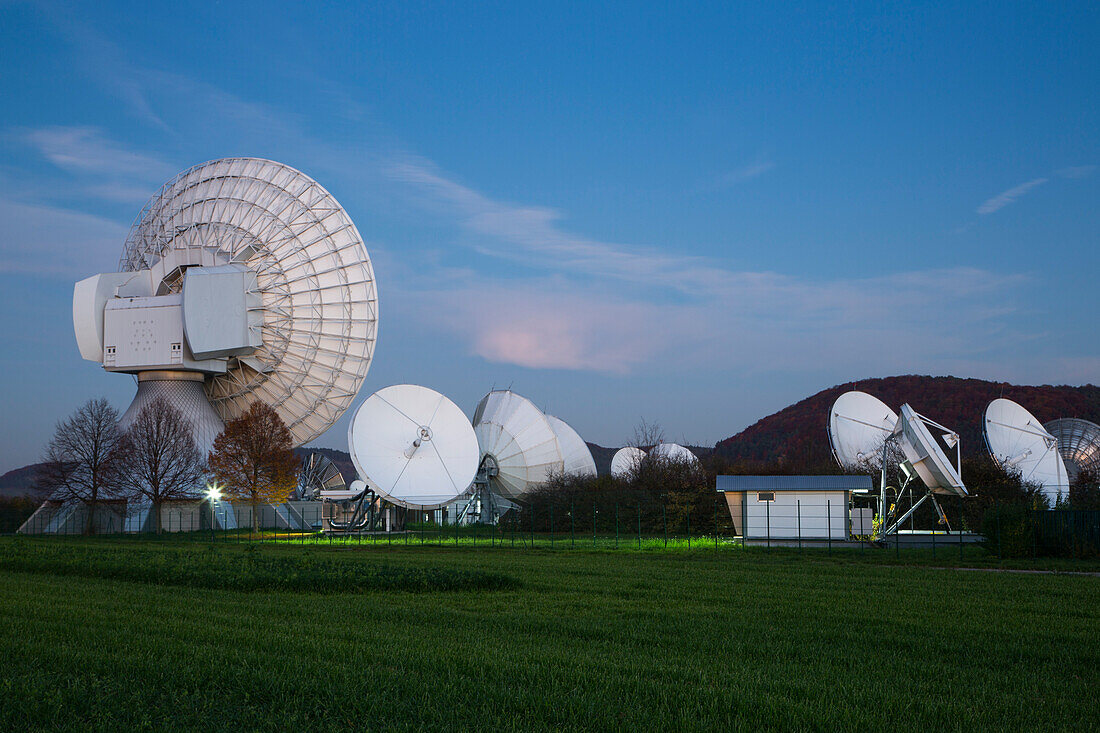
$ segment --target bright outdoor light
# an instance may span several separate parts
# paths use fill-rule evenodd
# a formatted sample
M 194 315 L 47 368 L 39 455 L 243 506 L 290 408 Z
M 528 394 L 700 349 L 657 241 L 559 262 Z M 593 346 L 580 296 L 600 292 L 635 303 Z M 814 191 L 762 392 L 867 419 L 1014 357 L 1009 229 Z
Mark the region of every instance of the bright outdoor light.
M 220 490 L 216 484 L 207 486 L 207 497 L 212 501 L 219 501 L 221 498 L 221 494 Z

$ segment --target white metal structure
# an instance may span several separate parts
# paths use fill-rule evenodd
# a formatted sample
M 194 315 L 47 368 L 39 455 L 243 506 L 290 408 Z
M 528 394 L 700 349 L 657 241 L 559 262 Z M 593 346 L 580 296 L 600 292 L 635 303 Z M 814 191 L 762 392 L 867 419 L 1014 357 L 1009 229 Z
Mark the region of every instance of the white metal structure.
M 620 449 L 614 454 L 610 466 L 611 476 L 619 478 L 625 478 L 635 471 L 646 456 L 646 452 L 638 447 L 628 446 Z
M 873 396 L 861 391 L 849 391 L 839 396 L 832 407 L 827 425 L 828 434 L 833 454 L 839 465 L 844 469 L 855 470 L 881 467 L 884 444 L 893 432 L 898 420 L 898 415 L 884 403 Z
M 985 410 L 983 428 L 986 445 L 992 457 L 1004 467 L 1019 470 L 1023 480 L 1039 484 L 1044 494 L 1052 499 L 1067 495 L 1069 490 L 1069 479 L 1065 464 L 1058 450 L 1058 440 L 1046 430 L 1037 418 L 1016 402 L 1001 397 L 992 401 Z
M 1062 418 L 1046 423 L 1044 428 L 1057 439 L 1059 451 L 1065 462 L 1070 479 L 1076 479 L 1077 474 L 1083 470 L 1100 472 L 1100 425 L 1083 419 L 1073 418 Z
M 83 358 L 100 363 L 106 370 L 138 375 L 138 397 L 122 419 L 125 425 L 148 399 L 164 395 L 192 419 L 199 445 L 207 450 L 223 422 L 243 414 L 254 400 L 262 400 L 279 412 L 298 446 L 320 435 L 348 408 L 365 378 L 373 354 L 377 325 L 377 298 L 371 261 L 356 227 L 331 194 L 308 176 L 283 164 L 249 157 L 215 160 L 184 171 L 167 183 L 143 208 L 129 233 L 117 272 L 97 275 L 78 282 L 74 289 L 73 314 L 76 337 Z
M 652 448 L 649 455 L 661 459 L 673 462 L 698 464 L 699 460 L 696 455 L 688 449 L 678 444 L 662 442 Z
M 407 508 L 434 509 L 453 501 L 470 487 L 478 470 L 479 448 L 472 426 L 461 409 L 440 393 L 425 387 L 405 384 L 387 387 L 369 396 L 356 411 L 349 427 L 348 444 L 356 469 L 369 486 L 390 502 Z
M 306 461 L 302 463 L 298 473 L 298 483 L 295 492 L 295 499 L 302 500 L 321 500 L 323 492 L 342 491 L 346 490 L 345 480 L 337 466 L 325 455 L 318 453 L 311 453 Z
M 903 404 L 898 424 L 894 433 L 908 461 L 929 490 L 935 493 L 950 494 L 966 497 L 967 491 L 957 467 L 953 465 L 930 432 L 929 426 L 944 431 L 945 442 L 958 450 L 958 435 L 952 431 L 915 412 L 908 404 Z
M 936 494 L 963 497 L 969 495 L 961 477 L 961 451 L 958 434 L 916 412 L 907 404 L 902 404 L 896 429 L 882 448 L 885 455 L 891 443 L 896 443 L 907 459 L 899 466 L 906 478 L 900 489 L 895 489 L 895 502 L 889 503 L 887 497 L 886 472 L 886 460 L 883 461 L 880 487 L 879 514 L 883 519 L 884 536 L 894 532 L 927 500 L 931 500 L 941 520 L 946 524 L 946 516 L 935 498 Z M 925 494 L 894 522 L 893 515 L 913 478 L 919 476 L 927 490 Z M 956 450 L 956 465 L 952 465 L 944 450 L 930 432 L 929 427 L 942 431 L 944 444 Z
M 473 424 L 481 454 L 481 468 L 491 492 L 509 499 L 520 499 L 545 482 L 551 474 L 564 472 L 565 459 L 555 431 L 546 415 L 527 399 L 509 390 L 490 391 L 479 403 L 474 413 Z
M 557 438 L 563 454 L 564 472 L 568 474 L 590 477 L 597 476 L 596 466 L 590 450 L 585 442 L 573 428 L 557 417 L 547 414 L 546 416 L 552 427 Z

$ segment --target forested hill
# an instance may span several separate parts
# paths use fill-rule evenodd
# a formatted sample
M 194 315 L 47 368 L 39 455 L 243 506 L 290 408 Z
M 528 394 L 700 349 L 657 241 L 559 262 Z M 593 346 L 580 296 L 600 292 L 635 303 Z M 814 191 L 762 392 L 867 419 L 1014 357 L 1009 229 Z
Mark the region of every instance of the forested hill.
M 985 408 L 992 399 L 1003 397 L 1017 401 L 1044 423 L 1060 417 L 1077 417 L 1100 422 L 1100 387 L 1088 385 L 1082 387 L 1060 386 L 1023 386 L 973 379 L 909 375 L 865 380 L 843 384 L 822 391 L 761 420 L 734 436 L 721 441 L 716 446 L 716 452 L 734 460 L 786 463 L 803 467 L 826 466 L 833 463 L 826 426 L 831 406 L 838 396 L 849 390 L 860 390 L 875 396 L 897 411 L 902 403 L 909 403 L 916 411 L 960 433 L 964 458 L 986 454 L 981 424 Z

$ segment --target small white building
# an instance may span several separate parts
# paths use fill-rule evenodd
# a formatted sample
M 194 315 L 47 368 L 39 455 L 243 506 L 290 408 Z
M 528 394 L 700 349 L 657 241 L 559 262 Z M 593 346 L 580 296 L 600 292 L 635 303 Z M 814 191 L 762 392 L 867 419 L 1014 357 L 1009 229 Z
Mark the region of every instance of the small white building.
M 845 541 L 850 538 L 852 518 L 850 511 L 852 493 L 869 492 L 874 486 L 870 475 L 790 476 L 721 476 L 717 478 L 717 491 L 725 496 L 737 534 L 747 539 L 796 539 Z

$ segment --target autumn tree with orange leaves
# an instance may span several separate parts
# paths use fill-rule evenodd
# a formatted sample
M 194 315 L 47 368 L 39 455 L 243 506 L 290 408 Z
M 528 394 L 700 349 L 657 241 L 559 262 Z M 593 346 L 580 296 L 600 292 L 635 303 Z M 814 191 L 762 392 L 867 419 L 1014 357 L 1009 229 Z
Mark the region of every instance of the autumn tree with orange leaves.
M 299 460 L 293 451 L 292 437 L 287 426 L 273 408 L 261 401 L 255 401 L 243 415 L 228 422 L 222 433 L 215 439 L 209 459 L 209 469 L 227 496 L 250 502 L 252 509 L 252 523 L 254 530 L 259 528 L 259 506 L 268 502 L 284 503 L 295 486 Z

